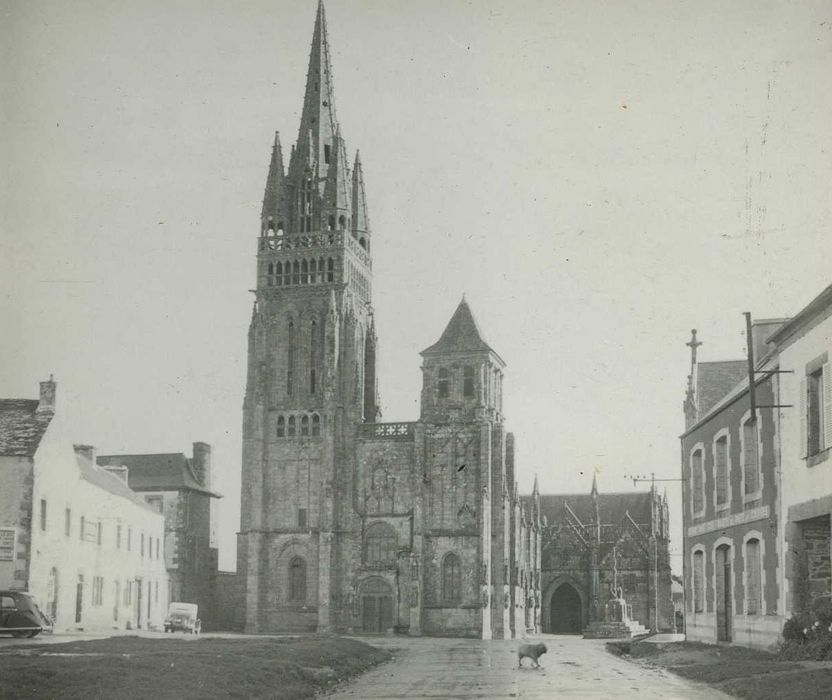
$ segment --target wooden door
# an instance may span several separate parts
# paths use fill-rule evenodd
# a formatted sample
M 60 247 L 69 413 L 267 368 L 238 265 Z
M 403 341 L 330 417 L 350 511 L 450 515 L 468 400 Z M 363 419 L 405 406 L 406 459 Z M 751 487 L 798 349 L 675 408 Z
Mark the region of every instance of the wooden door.
M 730 550 L 727 545 L 723 545 L 716 549 L 715 566 L 715 586 L 717 629 L 717 641 L 731 642 L 732 603 L 731 598 L 732 574 L 731 563 L 729 554 Z
M 379 633 L 378 623 L 379 615 L 378 597 L 374 595 L 365 595 L 362 599 L 363 631 L 366 633 Z
M 76 589 L 76 599 L 75 620 L 76 624 L 82 622 L 83 606 L 84 576 L 79 574 L 78 577 Z

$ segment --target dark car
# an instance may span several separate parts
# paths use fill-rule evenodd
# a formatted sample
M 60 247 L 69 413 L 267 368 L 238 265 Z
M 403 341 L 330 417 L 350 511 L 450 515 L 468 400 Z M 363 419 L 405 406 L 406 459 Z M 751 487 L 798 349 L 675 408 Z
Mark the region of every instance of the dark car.
M 32 595 L 27 592 L 2 590 L 0 594 L 0 634 L 7 633 L 17 637 L 34 637 L 44 630 L 52 630 L 52 621 L 41 611 Z

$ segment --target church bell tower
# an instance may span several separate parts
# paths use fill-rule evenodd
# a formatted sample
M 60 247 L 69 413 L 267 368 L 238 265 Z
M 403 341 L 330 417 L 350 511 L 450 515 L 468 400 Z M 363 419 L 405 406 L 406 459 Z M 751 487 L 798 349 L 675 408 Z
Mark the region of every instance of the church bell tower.
M 346 492 L 350 456 L 358 423 L 375 421 L 377 412 L 376 339 L 373 320 L 371 237 L 360 157 L 357 152 L 351 166 L 336 115 L 325 11 L 320 2 L 314 26 L 300 126 L 285 169 L 280 136 L 275 134 L 256 243 L 257 279 L 248 339 L 248 367 L 243 413 L 241 524 L 238 536 L 238 572 L 245 581 L 246 631 L 292 630 L 328 630 L 331 624 L 330 602 L 334 583 L 329 579 L 335 524 L 342 507 L 338 495 Z

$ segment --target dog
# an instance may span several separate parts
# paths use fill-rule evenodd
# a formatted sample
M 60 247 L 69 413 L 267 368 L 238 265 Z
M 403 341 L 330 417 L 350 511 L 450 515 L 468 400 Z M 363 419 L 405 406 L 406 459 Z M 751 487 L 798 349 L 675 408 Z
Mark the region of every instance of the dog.
M 522 661 L 524 657 L 530 658 L 534 664 L 534 668 L 541 668 L 538 660 L 540 656 L 548 652 L 546 645 L 542 643 L 534 644 L 530 644 L 524 643 L 519 646 L 518 651 L 518 668 L 522 668 Z

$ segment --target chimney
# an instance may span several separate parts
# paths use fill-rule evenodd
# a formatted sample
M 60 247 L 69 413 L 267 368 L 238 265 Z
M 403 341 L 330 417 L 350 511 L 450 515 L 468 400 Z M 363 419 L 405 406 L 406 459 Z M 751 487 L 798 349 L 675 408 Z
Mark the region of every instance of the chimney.
M 76 454 L 83 457 L 94 465 L 96 464 L 95 454 L 96 450 L 94 446 L 90 445 L 77 444 L 73 446 Z
M 129 471 L 127 467 L 123 465 L 105 465 L 103 469 L 123 481 L 124 483 L 129 485 L 128 477 Z
M 202 486 L 207 489 L 211 489 L 211 446 L 204 442 L 194 442 L 193 446 L 192 469 L 197 479 Z
M 37 409 L 38 412 L 48 412 L 53 413 L 55 409 L 56 383 L 51 373 L 48 381 L 40 382 L 40 390 L 39 401 Z
M 771 348 L 767 340 L 782 327 L 790 319 L 786 318 L 779 318 L 777 319 L 761 319 L 752 321 L 752 344 L 755 362 L 759 362 L 768 352 Z

